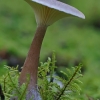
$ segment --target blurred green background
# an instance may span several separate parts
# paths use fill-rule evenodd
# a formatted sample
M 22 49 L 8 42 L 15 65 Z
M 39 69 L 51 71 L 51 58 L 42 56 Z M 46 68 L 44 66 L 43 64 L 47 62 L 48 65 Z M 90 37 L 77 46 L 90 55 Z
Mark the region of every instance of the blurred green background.
M 65 18 L 55 23 L 49 27 L 45 36 L 42 47 L 41 51 L 40 62 L 42 61 L 46 61 L 47 57 L 51 55 L 52 51 L 55 51 L 57 56 L 57 60 L 58 72 L 60 71 L 58 70 L 63 70 L 64 68 L 77 65 L 82 62 L 83 66 L 82 70 L 83 76 L 81 80 L 83 81 L 81 95 L 77 98 L 81 98 L 78 100 L 89 100 L 90 96 L 94 100 L 100 99 L 100 0 L 59 0 L 65 2 L 75 7 L 81 11 L 85 14 L 86 18 L 85 20 L 73 17 L 74 18 Z M 36 22 L 35 20 L 33 11 L 31 7 L 23 0 L 0 0 L 0 76 L 6 72 L 4 68 L 4 65 L 15 66 L 17 65 L 22 66 L 28 51 L 36 29 Z

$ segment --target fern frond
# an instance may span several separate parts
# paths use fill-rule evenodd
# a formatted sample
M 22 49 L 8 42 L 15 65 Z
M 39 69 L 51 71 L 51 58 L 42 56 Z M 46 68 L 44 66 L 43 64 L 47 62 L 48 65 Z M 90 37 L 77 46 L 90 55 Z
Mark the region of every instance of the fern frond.
M 58 91 L 59 95 L 60 96 L 57 96 L 56 100 L 60 100 L 62 98 L 60 97 L 66 96 L 63 94 L 67 91 L 70 91 L 80 93 L 80 89 L 81 90 L 77 83 L 78 81 L 79 83 L 78 79 L 75 77 L 79 76 L 78 77 L 82 75 L 78 72 L 80 72 L 81 65 L 77 66 L 76 68 L 72 67 L 71 70 L 67 68 L 66 71 L 67 69 L 68 74 L 64 73 L 66 72 L 61 72 L 65 75 L 67 75 L 65 76 L 69 79 L 66 81 L 66 85 L 65 83 L 63 87 L 60 91 L 59 93 Z M 69 74 L 69 78 L 68 76 Z M 76 81 L 76 83 L 74 82 Z M 72 72 L 71 73 L 71 71 L 72 71 Z M 73 72 L 75 73 L 72 73 Z M 67 94 L 66 93 L 66 95 L 67 95 Z M 77 80 L 76 80 L 76 79 L 77 79 Z

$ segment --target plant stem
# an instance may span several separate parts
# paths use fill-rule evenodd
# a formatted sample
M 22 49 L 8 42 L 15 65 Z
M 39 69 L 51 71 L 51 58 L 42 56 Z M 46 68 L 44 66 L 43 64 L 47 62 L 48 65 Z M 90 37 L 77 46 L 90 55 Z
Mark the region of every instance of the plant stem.
M 79 68 L 78 66 L 72 76 L 64 87 L 60 94 L 59 95 L 56 100 L 60 100 L 61 97 L 64 93 L 66 89 L 70 84 L 76 75 L 80 68 L 80 65 Z
M 16 90 L 18 93 L 19 94 L 21 94 L 19 90 L 14 83 L 9 73 L 8 74 L 9 78 L 13 86 Z
M 40 51 L 43 39 L 46 32 L 47 26 L 38 26 L 33 40 L 29 51 L 23 66 L 23 68 L 21 72 L 21 74 L 19 78 L 19 81 L 20 85 L 25 82 L 26 82 L 27 74 L 31 75 L 30 76 L 30 80 L 29 87 L 31 88 L 32 87 L 37 88 L 37 75 L 38 67 L 39 59 Z

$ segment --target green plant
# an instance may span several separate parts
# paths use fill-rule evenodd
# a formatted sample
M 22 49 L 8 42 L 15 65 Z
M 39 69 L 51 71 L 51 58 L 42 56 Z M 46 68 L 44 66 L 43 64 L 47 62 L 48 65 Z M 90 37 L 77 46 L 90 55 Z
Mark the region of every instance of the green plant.
M 53 53 L 52 59 L 48 58 L 48 61 L 45 63 L 41 63 L 41 67 L 39 67 L 38 76 L 39 77 L 38 80 L 39 92 L 43 100 L 76 100 L 74 96 L 75 94 L 79 94 L 81 89 L 80 90 L 79 83 L 80 83 L 82 82 L 78 79 L 81 75 L 82 77 L 82 74 L 80 74 L 80 69 L 82 65 L 76 66 L 78 67 L 73 67 L 69 69 L 70 68 L 66 68 L 66 72 L 68 73 L 66 73 L 63 71 L 60 72 L 65 76 L 66 76 L 67 80 L 66 80 L 63 78 L 53 74 L 56 72 L 54 71 L 57 67 L 55 65 L 55 56 Z M 61 87 L 57 82 L 62 82 L 59 84 L 63 85 Z M 49 74 L 47 77 L 48 72 Z
M 81 75 L 82 77 L 82 74 L 80 74 L 80 69 L 82 65 L 80 65 L 76 67 L 72 67 L 71 69 L 67 68 L 66 69 L 67 73 L 66 73 L 62 71 L 61 72 L 62 74 L 66 76 L 67 80 L 63 79 L 63 78 L 56 75 L 54 75 L 55 71 L 55 70 L 57 67 L 55 65 L 56 59 L 55 61 L 55 57 L 54 53 L 51 60 L 51 58 L 48 58 L 47 62 L 43 63 L 42 62 L 40 68 L 39 66 L 38 77 L 38 85 L 39 91 L 37 92 L 39 92 L 42 99 L 43 100 L 78 100 L 74 96 L 79 94 L 81 89 L 80 90 L 79 83 L 81 83 L 82 82 L 78 79 Z M 26 90 L 28 86 L 30 77 L 28 75 L 27 82 L 27 83 L 22 84 L 24 85 L 19 86 L 18 81 L 19 76 L 20 74 L 18 70 L 18 67 L 14 68 L 13 68 L 6 66 L 5 69 L 6 67 L 8 71 L 6 75 L 3 75 L 1 79 L 0 78 L 0 82 L 2 86 L 3 91 L 5 96 L 5 100 L 9 100 L 11 98 L 18 98 L 18 100 L 25 100 L 26 94 L 27 93 Z M 57 83 L 60 82 L 61 86 Z
M 17 98 L 18 96 L 18 100 L 25 100 L 26 89 L 28 85 L 29 81 L 29 79 L 27 79 L 27 83 L 25 83 L 19 87 L 18 80 L 20 74 L 18 70 L 18 67 L 15 68 L 6 66 L 5 68 L 7 69 L 7 74 L 2 76 L 2 79 L 1 77 L 0 82 L 2 86 L 5 97 L 5 100 L 10 100 L 10 98 Z

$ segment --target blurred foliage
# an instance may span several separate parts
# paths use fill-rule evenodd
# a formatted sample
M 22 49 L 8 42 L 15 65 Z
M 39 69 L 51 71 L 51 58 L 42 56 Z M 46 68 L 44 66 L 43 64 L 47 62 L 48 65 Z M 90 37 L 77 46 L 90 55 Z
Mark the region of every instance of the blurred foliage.
M 3 67 L 1 68 L 0 69 L 0 76 L 4 74 L 5 72 L 6 74 L 6 71 L 4 67 L 2 66 L 6 65 L 6 61 L 0 61 L 0 67 Z
M 57 54 L 58 58 L 58 63 L 61 62 L 59 66 L 61 66 L 59 70 L 63 68 L 67 65 L 68 66 L 66 67 L 75 65 L 78 63 L 82 62 L 84 66 L 83 71 L 84 76 L 82 80 L 83 81 L 82 90 L 82 95 L 80 95 L 81 98 L 85 98 L 82 100 L 87 100 L 87 97 L 91 97 L 95 99 L 100 99 L 100 80 L 99 78 L 100 74 L 99 69 L 100 71 L 100 8 L 99 3 L 100 5 L 100 0 L 62 0 L 65 2 L 77 8 L 85 14 L 86 18 L 87 19 L 83 20 L 78 18 L 66 18 L 59 21 L 50 26 L 47 31 L 46 35 L 44 39 L 41 51 L 41 56 L 40 60 L 45 60 L 52 50 L 55 50 Z M 33 11 L 32 9 L 25 1 L 21 0 L 9 0 L 11 1 L 5 0 L 1 0 L 0 3 L 0 50 L 5 50 L 11 54 L 18 57 L 25 58 L 26 56 L 35 32 L 36 26 L 36 24 Z M 0 67 L 0 74 L 3 73 L 1 66 Z

